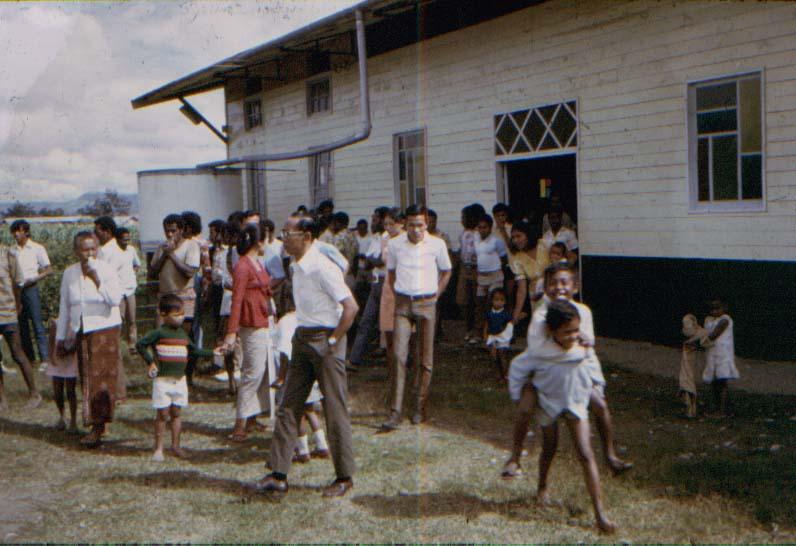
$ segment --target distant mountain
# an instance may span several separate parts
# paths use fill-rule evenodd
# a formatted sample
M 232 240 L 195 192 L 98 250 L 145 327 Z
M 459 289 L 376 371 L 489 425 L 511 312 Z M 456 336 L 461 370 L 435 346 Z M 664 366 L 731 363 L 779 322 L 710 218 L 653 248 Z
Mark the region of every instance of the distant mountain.
M 98 191 L 96 192 L 87 192 L 74 199 L 66 201 L 21 201 L 24 203 L 30 205 L 37 210 L 44 208 L 52 209 L 63 208 L 65 215 L 76 215 L 78 210 L 88 205 L 92 205 L 96 199 L 105 196 L 105 191 Z M 131 201 L 131 214 L 138 214 L 138 196 L 134 193 L 121 193 L 118 195 Z M 0 201 L 0 213 L 2 213 L 17 201 Z

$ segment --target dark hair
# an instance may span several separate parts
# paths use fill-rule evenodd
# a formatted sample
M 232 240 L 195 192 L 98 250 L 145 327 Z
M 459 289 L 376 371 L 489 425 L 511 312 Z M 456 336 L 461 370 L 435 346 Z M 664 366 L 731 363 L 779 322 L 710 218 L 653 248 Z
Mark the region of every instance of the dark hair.
M 350 220 L 348 214 L 344 212 L 340 211 L 333 214 L 333 222 L 340 224 L 346 227 L 349 225 Z
M 80 242 L 84 239 L 90 238 L 98 242 L 96 234 L 93 231 L 83 230 L 76 233 L 73 239 L 73 248 L 77 248 Z
M 556 248 L 562 251 L 563 255 L 566 256 L 568 250 L 567 246 L 563 242 L 557 241 L 551 245 L 551 249 Z
M 296 212 L 302 212 L 307 213 L 308 211 L 307 207 L 304 205 L 299 205 L 296 210 Z
M 181 216 L 182 216 L 184 227 L 189 229 L 193 235 L 197 235 L 201 234 L 202 228 L 202 223 L 200 215 L 195 212 L 191 211 L 184 211 Z
M 125 227 L 118 227 L 115 232 L 114 237 L 119 238 L 123 235 L 128 234 L 130 233 L 129 229 Z
M 476 228 L 481 215 L 486 213 L 482 210 L 480 213 L 473 205 L 468 205 L 462 209 L 462 223 L 466 229 L 474 229 Z
M 390 217 L 391 218 L 397 221 L 401 219 L 401 211 L 397 207 L 393 207 L 391 208 L 387 208 L 384 213 L 384 218 Z
M 265 219 L 261 221 L 261 228 L 264 230 L 268 230 L 270 233 L 274 233 L 276 229 L 275 225 L 273 221 L 269 219 Z
M 497 215 L 497 213 L 504 212 L 510 217 L 510 208 L 504 203 L 500 202 L 495 204 L 492 208 L 492 213 L 493 215 Z
M 512 226 L 512 232 L 516 231 L 524 233 L 528 240 L 528 244 L 529 248 L 534 248 L 537 244 L 538 240 L 541 236 L 541 230 L 536 224 L 532 224 L 525 220 L 516 221 Z M 511 244 L 514 251 L 521 250 L 515 247 L 513 240 Z
M 496 294 L 500 294 L 504 296 L 505 299 L 506 294 L 505 290 L 502 288 L 493 288 L 489 293 L 489 298 L 490 302 L 491 302 Z
M 208 227 L 214 229 L 218 231 L 222 230 L 225 223 L 223 220 L 219 219 L 215 219 L 208 224 Z
M 379 218 L 383 219 L 385 215 L 389 209 L 390 208 L 385 206 L 381 206 L 374 209 L 374 214 L 378 216 Z
M 574 265 L 567 261 L 562 261 L 554 264 L 549 265 L 544 271 L 544 285 L 546 286 L 556 273 L 563 271 L 566 271 L 574 275 Z
M 427 220 L 427 210 L 425 206 L 419 205 L 411 205 L 406 208 L 404 213 L 405 217 L 416 216 L 422 216 Z
M 428 208 L 430 209 L 427 209 L 427 213 L 428 217 L 438 218 L 437 212 L 432 209 Z
M 575 305 L 570 302 L 562 300 L 553 300 L 548 306 L 545 320 L 547 325 L 551 331 L 555 331 L 575 319 L 580 317 L 579 313 Z
M 367 227 L 368 223 L 367 220 L 363 219 L 359 219 L 356 224 L 357 226 L 364 225 Z
M 483 215 L 486 214 L 486 209 L 479 203 L 474 203 L 470 205 L 471 208 L 477 216 L 475 217 L 479 218 Z
M 243 256 L 251 250 L 251 249 L 262 241 L 261 234 L 262 231 L 257 224 L 247 224 L 240 232 L 237 239 L 236 248 L 239 256 Z
M 244 211 L 235 211 L 228 216 L 227 222 L 235 224 L 239 228 L 244 216 Z
M 561 214 L 563 214 L 564 210 L 563 206 L 559 203 L 551 203 L 548 210 L 548 214 L 556 213 Z
M 480 217 L 479 221 L 479 225 L 482 222 L 486 223 L 490 227 L 492 227 L 494 223 L 492 216 L 488 214 L 484 214 Z
M 228 222 L 223 225 L 222 231 L 223 235 L 225 238 L 229 237 L 233 237 L 237 240 L 237 237 L 240 232 L 240 228 L 238 224 L 233 222 Z
M 30 235 L 30 224 L 26 220 L 22 219 L 18 219 L 13 222 L 10 227 L 10 233 L 14 233 L 21 230 Z
M 328 208 L 334 209 L 334 204 L 333 200 L 329 199 L 323 201 L 316 207 L 316 211 L 320 212 L 321 209 Z
M 183 303 L 181 299 L 175 294 L 164 294 L 159 298 L 158 307 L 159 312 L 166 314 L 172 312 L 181 311 L 183 308 Z
M 252 209 L 248 209 L 242 213 L 242 217 L 245 218 L 252 216 L 260 216 L 260 212 Z
M 164 218 L 162 223 L 165 230 L 168 225 L 172 224 L 176 224 L 177 228 L 181 230 L 184 228 L 184 221 L 182 216 L 178 214 L 169 214 Z
M 318 238 L 320 227 L 318 222 L 314 218 L 306 216 L 302 217 L 297 217 L 295 226 L 298 231 L 305 233 L 309 233 L 313 240 Z
M 109 232 L 112 234 L 116 233 L 117 226 L 113 218 L 109 216 L 100 216 L 94 220 L 94 224 L 98 227 L 105 231 Z

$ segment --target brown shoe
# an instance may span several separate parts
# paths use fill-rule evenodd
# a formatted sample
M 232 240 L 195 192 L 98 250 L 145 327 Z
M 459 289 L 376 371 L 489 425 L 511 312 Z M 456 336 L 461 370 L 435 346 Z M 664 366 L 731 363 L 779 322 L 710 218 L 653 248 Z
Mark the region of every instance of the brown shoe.
M 325 459 L 329 459 L 330 457 L 330 453 L 328 449 L 314 449 L 310 454 L 312 458 Z
M 337 479 L 324 489 L 323 490 L 322 497 L 343 497 L 349 490 L 353 488 L 353 481 L 350 479 Z
M 254 483 L 253 487 L 258 492 L 276 496 L 284 496 L 288 491 L 289 487 L 287 481 L 277 479 L 270 474 Z

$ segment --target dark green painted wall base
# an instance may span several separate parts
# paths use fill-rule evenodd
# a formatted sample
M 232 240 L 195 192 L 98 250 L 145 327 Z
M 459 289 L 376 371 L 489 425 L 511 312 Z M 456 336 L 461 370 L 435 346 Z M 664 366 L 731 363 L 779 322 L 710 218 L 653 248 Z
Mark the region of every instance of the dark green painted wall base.
M 706 300 L 717 296 L 724 300 L 733 319 L 736 350 L 738 356 L 775 360 L 796 360 L 796 262 L 779 262 L 592 256 L 582 256 L 582 277 L 584 301 L 593 309 L 596 333 L 607 337 L 648 341 L 670 345 L 681 344 L 681 318 L 688 313 L 695 313 L 701 324 L 707 312 Z

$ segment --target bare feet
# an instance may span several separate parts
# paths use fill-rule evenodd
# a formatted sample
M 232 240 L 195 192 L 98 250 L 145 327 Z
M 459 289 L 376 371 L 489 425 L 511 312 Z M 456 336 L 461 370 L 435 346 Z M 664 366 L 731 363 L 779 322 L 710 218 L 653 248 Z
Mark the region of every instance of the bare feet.
M 26 409 L 34 409 L 40 406 L 42 402 L 42 398 L 39 392 L 35 392 L 31 394 L 26 405 Z
M 267 426 L 260 423 L 255 420 L 250 420 L 246 422 L 245 433 L 260 432 L 264 432 L 267 430 Z
M 518 476 L 522 475 L 522 470 L 519 462 L 513 459 L 509 459 L 505 464 L 501 473 L 501 477 L 505 479 L 511 479 Z
M 543 507 L 549 506 L 553 503 L 550 498 L 549 493 L 546 488 L 542 488 L 537 491 L 536 500 L 536 505 Z
M 608 460 L 608 464 L 614 476 L 617 476 L 633 468 L 634 464 L 628 461 L 624 461 L 617 457 Z
M 247 433 L 243 430 L 233 430 L 231 434 L 226 437 L 233 442 L 242 442 L 246 441 L 248 437 Z
M 164 455 L 162 451 L 158 450 L 153 453 L 152 457 L 152 461 L 157 462 L 163 462 L 164 460 Z
M 186 458 L 187 457 L 187 453 L 179 447 L 172 447 L 170 450 L 171 454 L 177 458 L 182 459 Z
M 618 527 L 616 524 L 603 516 L 598 516 L 596 520 L 597 526 L 600 531 L 605 534 L 613 534 L 617 531 Z

